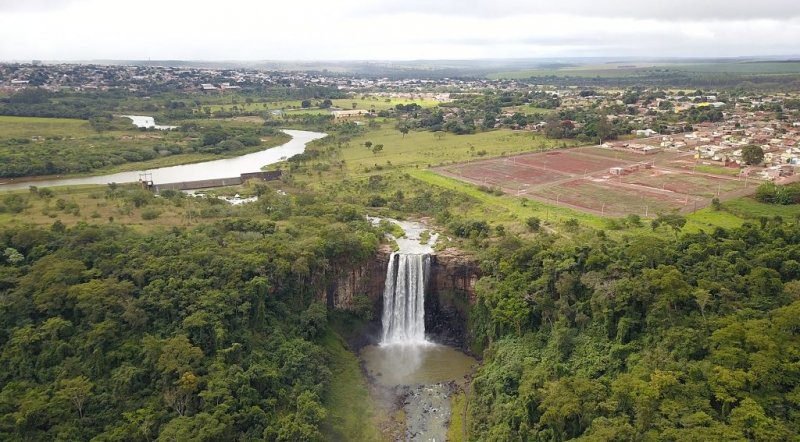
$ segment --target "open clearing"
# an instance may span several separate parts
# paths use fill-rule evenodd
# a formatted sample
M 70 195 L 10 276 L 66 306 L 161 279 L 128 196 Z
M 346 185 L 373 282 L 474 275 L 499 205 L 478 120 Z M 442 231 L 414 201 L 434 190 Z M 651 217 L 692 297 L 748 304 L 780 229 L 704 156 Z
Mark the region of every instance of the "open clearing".
M 752 180 L 748 182 L 732 176 L 670 167 L 678 158 L 684 158 L 691 153 L 671 151 L 648 156 L 597 147 L 583 147 L 518 155 L 445 166 L 434 169 L 437 173 L 479 185 L 498 188 L 510 194 L 601 215 L 620 216 L 631 214 L 650 216 L 670 211 L 691 212 L 709 205 L 713 197 L 723 200 L 751 193 L 759 183 Z
M 0 138 L 21 138 L 44 137 L 84 137 L 97 134 L 87 121 L 78 119 L 52 118 L 0 116 Z

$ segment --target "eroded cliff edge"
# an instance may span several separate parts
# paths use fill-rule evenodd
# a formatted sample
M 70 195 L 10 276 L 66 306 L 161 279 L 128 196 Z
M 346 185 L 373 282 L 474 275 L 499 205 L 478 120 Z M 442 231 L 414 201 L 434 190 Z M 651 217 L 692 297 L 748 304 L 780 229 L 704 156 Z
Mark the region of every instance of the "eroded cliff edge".
M 469 340 L 467 327 L 469 308 L 475 301 L 475 285 L 481 274 L 476 257 L 457 249 L 449 248 L 432 255 L 430 272 L 427 281 L 425 305 L 425 326 L 428 337 L 433 341 L 455 346 L 466 350 Z M 359 307 L 356 300 L 359 295 L 367 296 L 372 306 L 374 322 L 380 323 L 387 266 L 391 255 L 391 249 L 386 245 L 378 250 L 373 258 L 351 268 L 336 270 L 323 291 L 318 294 L 318 299 L 325 302 L 330 309 L 355 310 Z

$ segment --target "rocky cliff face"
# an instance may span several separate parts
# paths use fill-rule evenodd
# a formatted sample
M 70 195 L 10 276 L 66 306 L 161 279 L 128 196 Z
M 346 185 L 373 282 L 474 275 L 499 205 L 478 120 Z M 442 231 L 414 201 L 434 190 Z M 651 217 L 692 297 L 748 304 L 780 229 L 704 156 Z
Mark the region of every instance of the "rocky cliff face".
M 329 309 L 354 310 L 354 297 L 358 295 L 366 295 L 375 304 L 382 297 L 386 276 L 386 272 L 391 252 L 388 247 L 382 247 L 376 254 L 374 258 L 361 265 L 338 271 L 335 278 L 333 278 L 324 290 L 318 294 L 318 298 L 326 303 Z M 380 317 L 380 306 L 378 306 L 377 313 L 374 317 Z
M 474 257 L 456 249 L 447 249 L 438 253 L 433 257 L 430 277 L 426 293 L 425 308 L 425 326 L 428 337 L 436 342 L 452 345 L 467 350 L 469 339 L 467 326 L 469 309 L 476 299 L 475 290 L 475 285 L 480 276 L 480 271 L 478 263 Z
M 475 284 L 480 276 L 480 269 L 474 257 L 456 249 L 448 249 L 433 255 L 426 289 L 425 310 L 425 320 L 426 334 L 434 341 L 465 348 L 468 341 L 467 326 L 469 306 L 475 302 Z M 376 253 L 375 258 L 359 266 L 339 272 L 318 296 L 330 309 L 354 310 L 354 297 L 358 295 L 367 295 L 374 307 L 373 317 L 379 324 L 381 315 L 383 301 L 382 297 L 391 250 L 387 247 L 383 247 Z

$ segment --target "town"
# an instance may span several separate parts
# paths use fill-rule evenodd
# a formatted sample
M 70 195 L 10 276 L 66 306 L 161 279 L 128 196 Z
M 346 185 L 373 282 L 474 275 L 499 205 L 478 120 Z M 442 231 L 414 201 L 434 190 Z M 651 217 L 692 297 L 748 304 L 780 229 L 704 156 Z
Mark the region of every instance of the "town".
M 797 92 L 697 91 L 635 87 L 631 88 L 585 89 L 577 85 L 554 86 L 537 83 L 536 79 L 522 80 L 474 78 L 411 78 L 361 77 L 350 74 L 335 75 L 327 72 L 302 72 L 266 71 L 242 68 L 215 69 L 210 68 L 124 65 L 43 64 L 35 61 L 22 64 L 0 64 L 0 93 L 10 94 L 32 88 L 63 94 L 67 93 L 123 91 L 142 100 L 166 91 L 173 91 L 195 99 L 188 105 L 196 107 L 190 115 L 216 118 L 263 115 L 268 107 L 270 116 L 288 118 L 318 109 L 316 113 L 340 121 L 355 121 L 359 124 L 374 117 L 396 117 L 408 128 L 459 133 L 506 128 L 544 134 L 553 139 L 571 138 L 579 142 L 648 155 L 665 150 L 692 152 L 697 164 L 739 170 L 741 174 L 768 180 L 792 176 L 800 162 L 800 96 Z M 264 91 L 274 94 L 277 88 L 287 97 L 320 97 L 296 103 L 273 104 Z M 404 99 L 407 104 L 428 103 L 426 107 L 376 106 L 375 101 L 392 103 Z M 760 148 L 755 164 L 742 156 L 747 146 Z M 234 103 L 211 112 L 206 103 L 210 100 Z M 347 106 L 336 107 L 323 97 L 347 101 Z M 149 110 L 159 111 L 158 106 L 148 106 Z

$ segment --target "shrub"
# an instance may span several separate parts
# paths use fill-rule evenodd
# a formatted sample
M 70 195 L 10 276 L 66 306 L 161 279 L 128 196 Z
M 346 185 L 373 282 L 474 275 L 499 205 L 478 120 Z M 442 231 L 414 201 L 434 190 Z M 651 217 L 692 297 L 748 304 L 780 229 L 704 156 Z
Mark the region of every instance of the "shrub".
M 465 220 L 455 220 L 449 224 L 449 228 L 456 236 L 464 238 L 474 238 L 472 237 L 480 238 L 488 236 L 489 230 L 490 230 L 489 226 L 485 221 Z
M 160 216 L 161 212 L 157 209 L 149 208 L 150 209 L 145 209 L 141 212 L 141 216 L 143 220 L 152 220 L 156 219 Z
M 530 217 L 526 219 L 526 224 L 529 230 L 535 232 L 535 231 L 539 231 L 541 227 L 541 222 L 540 218 L 536 217 Z

